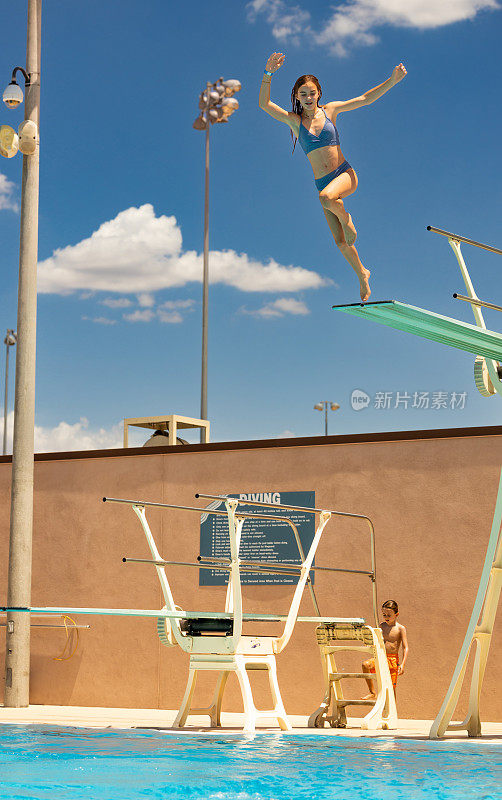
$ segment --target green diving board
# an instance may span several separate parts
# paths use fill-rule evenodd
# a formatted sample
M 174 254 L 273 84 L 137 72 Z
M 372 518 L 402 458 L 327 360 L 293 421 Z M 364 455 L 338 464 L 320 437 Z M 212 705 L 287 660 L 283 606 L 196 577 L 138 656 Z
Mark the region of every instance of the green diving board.
M 171 620 L 184 619 L 205 619 L 232 620 L 235 615 L 231 612 L 199 612 L 169 611 L 164 608 L 159 610 L 145 609 L 70 607 L 34 607 L 1 606 L 0 612 L 44 614 L 46 615 L 53 614 L 57 615 L 66 614 L 78 615 L 82 614 L 102 616 L 162 618 Z M 299 616 L 296 621 L 302 622 L 327 623 L 345 625 L 352 625 L 361 626 L 366 624 L 364 618 L 345 618 L 313 616 Z M 279 614 L 263 614 L 250 612 L 252 613 L 243 613 L 242 617 L 244 622 L 281 622 L 287 620 L 287 615 Z
M 343 305 L 334 305 L 333 309 L 375 321 L 393 328 L 444 344 L 449 346 L 491 359 L 502 361 L 502 334 L 484 329 L 472 324 L 464 322 L 394 300 Z

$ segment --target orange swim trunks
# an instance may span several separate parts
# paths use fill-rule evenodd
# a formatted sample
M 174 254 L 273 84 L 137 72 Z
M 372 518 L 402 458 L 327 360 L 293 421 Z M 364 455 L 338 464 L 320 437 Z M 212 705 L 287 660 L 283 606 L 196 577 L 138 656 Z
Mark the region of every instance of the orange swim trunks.
M 399 664 L 399 658 L 397 654 L 387 653 L 387 659 L 389 667 L 390 675 L 393 687 L 395 688 L 397 683 L 398 672 Z M 376 673 L 374 659 L 370 659 L 369 662 L 370 666 L 369 671 L 371 673 Z

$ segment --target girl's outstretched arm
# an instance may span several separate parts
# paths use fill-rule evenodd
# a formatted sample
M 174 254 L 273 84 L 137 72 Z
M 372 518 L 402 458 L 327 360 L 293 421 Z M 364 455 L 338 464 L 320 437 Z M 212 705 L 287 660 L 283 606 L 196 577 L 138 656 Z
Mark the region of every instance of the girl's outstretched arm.
M 406 75 L 407 71 L 401 62 L 394 69 L 390 78 L 383 83 L 369 90 L 360 96 L 346 101 L 336 101 L 329 104 L 331 111 L 337 113 L 353 110 L 370 104 L 381 97 L 403 79 Z
M 270 101 L 270 91 L 271 77 L 264 72 L 259 95 L 259 107 L 275 119 L 291 126 L 291 120 L 296 116 Z M 274 73 L 282 66 L 285 59 L 285 55 L 281 53 L 273 53 L 268 59 L 266 65 L 266 71 Z

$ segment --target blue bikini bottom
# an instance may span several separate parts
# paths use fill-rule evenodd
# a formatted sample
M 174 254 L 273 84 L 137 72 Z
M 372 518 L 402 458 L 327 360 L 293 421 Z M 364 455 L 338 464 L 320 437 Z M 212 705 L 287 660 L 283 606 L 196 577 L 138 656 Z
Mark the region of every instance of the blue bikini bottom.
M 323 190 L 331 181 L 343 173 L 351 169 L 351 165 L 345 160 L 338 168 L 326 175 L 322 177 L 315 180 L 315 184 L 319 192 Z

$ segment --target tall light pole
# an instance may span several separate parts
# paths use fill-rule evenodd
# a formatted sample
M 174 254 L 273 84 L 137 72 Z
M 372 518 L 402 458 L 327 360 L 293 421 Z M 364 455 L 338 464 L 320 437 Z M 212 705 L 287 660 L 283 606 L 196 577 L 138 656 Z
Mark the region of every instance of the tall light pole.
M 328 407 L 333 411 L 337 410 L 341 407 L 337 403 L 330 401 L 322 401 L 314 405 L 314 409 L 320 411 L 324 411 L 325 415 L 325 436 L 328 436 Z
M 199 101 L 200 114 L 192 125 L 197 130 L 205 130 L 205 189 L 204 212 L 203 278 L 202 307 L 202 355 L 201 378 L 201 405 L 200 418 L 207 420 L 207 363 L 208 341 L 208 298 L 209 276 L 209 133 L 211 124 L 227 122 L 231 114 L 238 109 L 239 105 L 233 95 L 241 89 L 240 81 L 234 79 L 226 80 L 220 78 L 214 83 L 207 82 L 205 90 L 200 94 Z M 203 441 L 203 431 L 199 440 Z
M 17 335 L 15 331 L 11 329 L 7 329 L 6 337 L 4 339 L 4 343 L 6 346 L 6 359 L 5 382 L 4 413 L 3 445 L 3 455 L 6 455 L 7 447 L 7 428 L 8 406 L 8 383 L 9 361 L 9 348 L 17 343 Z
M 7 605 L 11 607 L 26 607 L 31 605 L 34 432 L 35 397 L 36 315 L 36 279 L 38 236 L 39 157 L 38 134 L 40 98 L 41 14 L 42 0 L 28 0 L 25 120 L 19 128 L 19 146 L 23 153 L 32 152 L 23 155 L 21 209 L 17 331 L 18 335 L 16 365 L 10 532 Z M 23 707 L 29 705 L 30 629 L 30 615 L 22 613 L 9 612 L 7 616 L 5 674 L 5 707 Z M 3 97 L 8 107 L 16 107 L 22 101 L 22 92 L 16 82 L 14 76 Z M 25 150 L 21 148 L 21 142 L 28 130 L 30 142 Z

